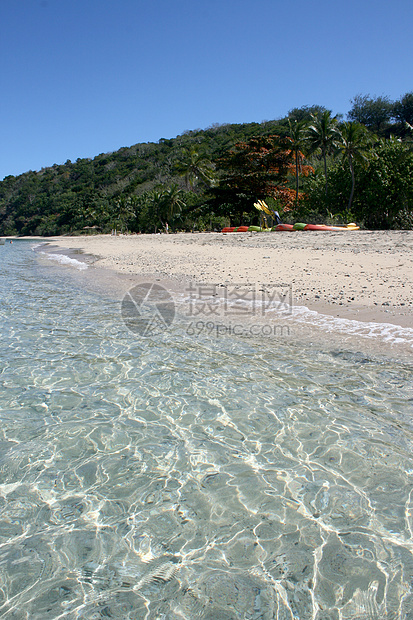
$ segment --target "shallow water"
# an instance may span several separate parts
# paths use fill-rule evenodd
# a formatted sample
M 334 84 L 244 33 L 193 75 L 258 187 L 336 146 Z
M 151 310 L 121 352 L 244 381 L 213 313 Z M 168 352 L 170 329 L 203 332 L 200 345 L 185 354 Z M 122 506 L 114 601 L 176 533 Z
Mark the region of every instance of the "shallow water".
M 143 338 L 130 332 L 122 322 L 119 301 L 76 285 L 70 273 L 77 266 L 40 263 L 29 243 L 18 242 L 0 249 L 2 344 L 1 348 L 0 509 L 0 616 L 5 618 L 132 619 L 273 619 L 408 619 L 413 617 L 413 486 L 412 365 L 330 345 L 328 331 L 323 345 L 200 333 L 192 336 L 178 319 L 164 333 Z

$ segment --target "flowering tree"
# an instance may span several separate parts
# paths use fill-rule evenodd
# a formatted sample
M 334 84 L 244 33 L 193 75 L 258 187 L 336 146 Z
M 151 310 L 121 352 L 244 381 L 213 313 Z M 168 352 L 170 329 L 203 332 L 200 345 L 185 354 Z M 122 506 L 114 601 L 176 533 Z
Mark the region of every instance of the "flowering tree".
M 221 178 L 220 184 L 215 193 L 218 199 L 222 202 L 230 203 L 238 213 L 249 211 L 256 200 L 272 197 L 279 202 L 283 210 L 288 210 L 292 208 L 297 193 L 288 186 L 288 174 L 295 174 L 296 168 L 296 154 L 293 148 L 293 141 L 289 138 L 284 138 L 273 135 L 252 138 L 247 142 L 238 143 L 218 161 Z M 298 156 L 300 160 L 304 157 L 300 151 Z

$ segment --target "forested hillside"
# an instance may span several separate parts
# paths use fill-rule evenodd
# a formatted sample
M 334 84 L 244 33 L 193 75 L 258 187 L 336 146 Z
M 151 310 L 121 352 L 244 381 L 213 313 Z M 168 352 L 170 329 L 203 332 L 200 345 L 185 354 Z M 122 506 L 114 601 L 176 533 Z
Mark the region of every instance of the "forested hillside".
M 413 228 L 413 93 L 408 93 L 394 103 L 384 97 L 355 96 L 346 122 L 321 106 L 292 109 L 286 118 L 261 123 L 227 124 L 189 131 L 173 139 L 160 139 L 158 143 L 142 143 L 111 153 L 101 154 L 92 159 L 84 159 L 5 178 L 0 184 L 0 235 L 48 235 L 119 231 L 156 232 L 167 227 L 171 230 L 203 230 L 218 229 L 229 223 L 258 222 L 259 216 L 253 205 L 256 200 L 263 199 L 279 210 L 285 222 L 300 219 L 316 222 L 342 222 L 356 220 L 362 225 L 373 228 Z

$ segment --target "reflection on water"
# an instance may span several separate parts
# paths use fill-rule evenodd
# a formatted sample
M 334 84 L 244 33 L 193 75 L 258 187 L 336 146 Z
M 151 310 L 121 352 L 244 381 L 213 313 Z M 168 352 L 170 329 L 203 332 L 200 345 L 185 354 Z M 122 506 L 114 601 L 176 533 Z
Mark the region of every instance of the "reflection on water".
M 2 336 L 1 357 L 0 500 L 0 613 L 4 618 L 137 619 L 294 619 L 336 620 L 413 618 L 413 512 L 412 481 L 413 471 L 412 380 L 411 367 L 358 354 L 278 342 L 257 342 L 240 338 L 189 337 L 177 322 L 164 337 L 136 339 L 121 323 L 118 303 L 77 289 L 36 264 L 34 254 L 17 243 L 1 258 L 3 270 L 1 304 Z

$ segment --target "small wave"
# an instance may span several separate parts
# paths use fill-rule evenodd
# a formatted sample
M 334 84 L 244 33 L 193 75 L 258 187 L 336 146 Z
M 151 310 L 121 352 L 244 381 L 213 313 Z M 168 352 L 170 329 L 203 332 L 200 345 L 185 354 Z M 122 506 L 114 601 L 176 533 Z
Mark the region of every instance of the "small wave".
M 288 300 L 280 303 L 274 309 L 267 308 L 265 313 L 267 318 L 278 319 L 288 322 L 312 326 L 328 332 L 332 332 L 364 338 L 379 339 L 390 344 L 407 344 L 413 348 L 413 328 L 404 327 L 389 323 L 368 322 L 331 316 L 312 310 L 305 306 L 290 306 Z M 210 321 L 225 317 L 225 300 L 221 298 L 204 296 L 200 307 L 205 306 L 206 310 L 199 310 L 198 318 L 202 319 L 202 312 L 212 308 L 216 311 L 210 315 Z M 254 312 L 261 307 L 259 300 L 249 301 L 244 301 L 244 319 L 253 321 L 258 315 Z M 190 309 L 186 316 L 192 316 L 192 305 L 199 300 L 183 295 L 174 298 L 180 302 L 183 308 Z M 250 304 L 250 312 L 247 311 Z
M 304 306 L 293 306 L 291 315 L 287 318 L 294 321 L 311 325 L 318 327 L 330 332 L 338 332 L 345 334 L 367 338 L 380 338 L 385 341 L 392 344 L 402 343 L 409 344 L 413 347 L 413 328 L 408 328 L 388 323 L 365 322 L 356 320 L 336 317 L 319 313 Z
M 48 244 L 48 242 L 40 242 L 31 246 L 32 251 L 34 251 L 38 248 Z
M 44 252 L 39 253 L 45 255 L 48 259 L 56 261 L 64 265 L 69 265 L 79 270 L 84 270 L 88 268 L 88 265 L 85 263 L 69 257 L 65 255 L 61 254 L 50 253 Z

